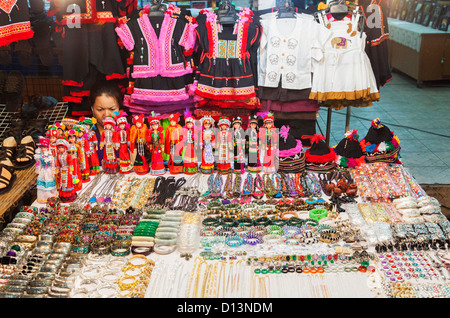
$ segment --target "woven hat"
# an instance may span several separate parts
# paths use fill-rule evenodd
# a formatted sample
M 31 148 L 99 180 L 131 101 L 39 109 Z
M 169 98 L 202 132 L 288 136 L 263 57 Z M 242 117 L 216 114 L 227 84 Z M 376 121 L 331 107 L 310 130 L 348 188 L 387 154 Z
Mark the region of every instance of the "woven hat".
M 382 124 L 378 117 L 371 122 L 371 126 L 368 131 L 366 136 L 360 142 L 361 147 L 365 156 L 366 162 L 384 162 L 391 163 L 398 162 L 398 156 L 401 148 L 399 139 L 386 125 Z
M 192 116 L 189 116 L 185 118 L 185 124 L 189 123 L 190 122 L 194 124 L 195 120 Z
M 82 116 L 82 117 L 79 118 L 79 124 L 86 125 L 86 126 L 91 128 L 96 129 L 96 125 L 95 124 L 97 123 L 97 119 L 94 117 L 90 118 Z
M 310 148 L 305 151 L 306 170 L 321 172 L 326 172 L 331 170 L 335 168 L 336 153 L 335 153 L 334 149 L 328 146 L 325 141 L 325 137 L 320 134 L 316 134 L 312 136 L 304 135 L 301 137 L 305 139 L 310 139 L 311 143 Z
M 234 117 L 232 123 L 233 126 L 235 123 L 238 123 L 242 125 L 242 118 L 238 116 L 236 117 Z
M 66 117 L 65 119 L 64 117 L 61 123 L 61 124 L 65 126 L 65 128 L 69 129 L 73 128 L 73 126 L 79 123 L 79 120 L 72 118 L 70 118 Z
M 116 123 L 113 117 L 109 116 L 108 116 L 104 118 L 103 121 L 103 126 L 105 126 L 107 124 L 111 124 L 113 126 L 117 125 L 116 124 Z
M 255 115 L 253 115 L 249 117 L 249 121 L 248 122 L 249 126 L 251 123 L 255 123 L 258 124 L 258 117 Z
M 66 150 L 68 150 L 70 146 L 69 142 L 67 140 L 63 139 L 59 139 L 56 141 L 56 145 L 57 147 L 61 146 L 65 147 Z
M 118 126 L 121 124 L 128 124 L 127 117 L 128 116 L 126 112 L 119 112 L 116 118 L 117 127 Z
M 226 117 L 220 117 L 219 122 L 218 120 L 218 125 L 219 127 L 223 125 L 227 125 L 229 127 L 231 125 L 230 120 Z
M 268 122 L 274 122 L 274 117 L 272 113 L 268 113 L 263 119 L 264 124 Z
M 356 129 L 345 132 L 345 136 L 334 148 L 337 155 L 336 162 L 340 167 L 345 168 L 353 167 L 358 166 L 365 162 L 363 151 L 359 142 L 359 137 Z
M 176 112 L 178 113 L 172 114 L 170 114 L 169 119 L 169 121 L 176 121 L 178 124 L 180 117 L 180 113 Z
M 37 146 L 40 147 L 48 148 L 50 143 L 49 139 L 44 137 L 39 137 L 39 140 Z
M 302 152 L 303 146 L 301 140 L 297 139 L 291 134 L 289 133 L 290 127 L 288 126 L 282 126 L 281 131 L 280 129 L 279 148 L 278 154 L 279 160 L 279 165 L 278 169 L 280 172 L 291 173 L 297 173 L 305 171 L 305 154 L 306 153 Z
M 48 137 L 52 137 L 50 136 L 57 137 L 59 136 L 59 131 L 57 126 L 55 125 L 50 125 L 47 130 L 46 135 Z
M 144 114 L 139 114 L 141 115 L 134 115 L 132 118 L 133 124 L 135 124 L 139 123 L 144 124 Z
M 202 117 L 200 120 L 202 126 L 207 122 L 209 122 L 211 125 L 212 126 L 214 125 L 215 121 L 210 115 L 209 115 Z

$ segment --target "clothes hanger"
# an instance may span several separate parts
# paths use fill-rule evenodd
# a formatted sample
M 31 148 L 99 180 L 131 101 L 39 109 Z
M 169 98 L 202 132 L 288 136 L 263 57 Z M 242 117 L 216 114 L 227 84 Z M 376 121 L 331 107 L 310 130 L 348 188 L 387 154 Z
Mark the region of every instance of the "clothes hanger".
M 153 0 L 151 5 L 150 10 L 148 14 L 151 17 L 159 17 L 164 16 L 164 14 L 167 9 L 167 4 L 163 3 L 162 0 Z
M 238 18 L 235 5 L 230 2 L 232 1 L 228 0 L 223 0 L 225 1 L 221 1 L 216 13 L 220 24 L 225 25 L 235 24 Z
M 281 3 L 283 4 L 279 6 L 277 15 L 277 19 L 292 18 L 297 18 L 296 9 L 295 9 L 291 0 L 286 0 Z

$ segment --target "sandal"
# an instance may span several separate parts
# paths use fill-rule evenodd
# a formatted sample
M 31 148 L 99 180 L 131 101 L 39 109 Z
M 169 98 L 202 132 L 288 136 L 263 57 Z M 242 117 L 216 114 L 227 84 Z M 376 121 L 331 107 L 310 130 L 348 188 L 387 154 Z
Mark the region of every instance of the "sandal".
M 2 149 L 2 151 L 5 155 L 7 158 L 12 159 L 15 155 L 17 151 L 17 143 L 15 138 L 13 137 L 8 137 L 3 140 Z
M 12 187 L 12 186 L 16 179 L 15 169 L 13 164 L 9 158 L 6 158 L 0 161 L 0 194 L 3 194 L 9 191 Z
M 27 136 L 22 139 L 20 144 L 17 149 L 17 155 L 14 161 L 14 165 L 15 169 L 19 170 L 28 168 L 35 164 L 35 159 L 34 157 L 36 145 L 35 147 L 35 142 L 31 136 Z

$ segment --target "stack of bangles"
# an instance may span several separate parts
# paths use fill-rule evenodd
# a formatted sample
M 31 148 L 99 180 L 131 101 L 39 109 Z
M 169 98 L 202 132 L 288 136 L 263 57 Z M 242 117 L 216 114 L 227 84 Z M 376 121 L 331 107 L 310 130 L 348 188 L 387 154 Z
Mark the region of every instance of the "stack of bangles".
M 130 254 L 132 241 L 129 239 L 122 239 L 120 240 L 115 240 L 111 245 L 111 255 L 116 256 L 125 256 Z
M 134 230 L 133 235 L 131 241 L 131 253 L 134 255 L 138 254 L 147 255 L 151 253 L 154 245 L 155 235 L 157 228 L 158 230 L 159 223 L 150 219 L 141 219 Z

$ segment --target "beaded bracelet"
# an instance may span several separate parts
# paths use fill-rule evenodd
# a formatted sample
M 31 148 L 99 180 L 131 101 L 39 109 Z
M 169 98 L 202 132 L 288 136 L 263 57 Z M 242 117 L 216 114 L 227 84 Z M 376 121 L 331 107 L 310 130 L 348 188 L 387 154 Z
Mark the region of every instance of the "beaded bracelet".
M 220 224 L 224 227 L 234 227 L 238 225 L 237 221 L 235 219 L 231 218 L 222 218 Z
M 243 225 L 249 227 L 254 225 L 254 221 L 252 219 L 248 218 L 241 218 L 237 220 L 237 222 L 239 226 Z
M 244 240 L 242 237 L 234 235 L 231 235 L 227 237 L 225 241 L 225 244 L 230 247 L 237 247 L 241 246 L 244 242 Z
M 266 226 L 270 225 L 271 221 L 268 217 L 261 217 L 257 218 L 254 222 L 255 225 Z
M 254 226 L 250 228 L 249 232 L 253 234 L 261 237 L 267 234 L 267 232 L 266 227 L 262 226 Z
M 216 218 L 205 218 L 202 222 L 203 225 L 206 226 L 216 226 L 220 224 L 220 220 Z
M 251 233 L 248 233 L 244 238 L 244 244 L 249 245 L 255 245 L 263 243 L 263 241 L 262 237 Z
M 271 222 L 272 225 L 280 226 L 281 227 L 288 224 L 288 220 L 280 219 L 272 219 Z

